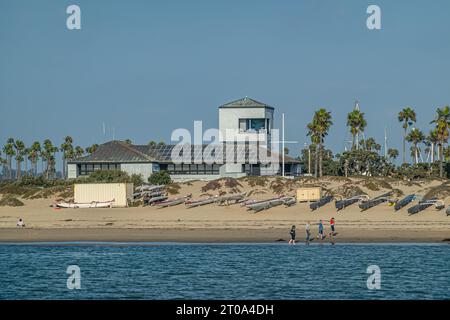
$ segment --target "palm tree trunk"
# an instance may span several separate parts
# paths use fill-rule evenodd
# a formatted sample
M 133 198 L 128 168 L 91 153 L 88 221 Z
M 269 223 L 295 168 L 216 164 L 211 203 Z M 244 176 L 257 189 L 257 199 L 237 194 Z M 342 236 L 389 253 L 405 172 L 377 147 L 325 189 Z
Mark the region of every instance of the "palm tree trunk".
M 21 178 L 21 162 L 19 161 L 17 161 L 17 171 L 16 176 L 17 180 L 20 180 Z
M 415 163 L 417 166 L 418 162 L 418 148 L 416 143 L 414 147 L 415 147 Z
M 440 177 L 443 178 L 443 141 L 441 141 L 440 144 L 439 148 L 440 164 Z
M 322 162 L 323 158 L 322 149 L 322 143 L 320 143 L 319 146 L 319 177 L 322 177 L 323 175 L 323 171 Z
M 317 179 L 318 175 L 318 158 L 319 152 L 318 145 L 316 145 L 315 156 L 315 176 Z
M 407 163 L 406 162 L 406 138 L 407 130 L 405 127 L 404 131 L 403 142 L 403 164 Z
M 8 176 L 9 180 L 12 180 L 12 157 L 10 156 L 8 156 Z

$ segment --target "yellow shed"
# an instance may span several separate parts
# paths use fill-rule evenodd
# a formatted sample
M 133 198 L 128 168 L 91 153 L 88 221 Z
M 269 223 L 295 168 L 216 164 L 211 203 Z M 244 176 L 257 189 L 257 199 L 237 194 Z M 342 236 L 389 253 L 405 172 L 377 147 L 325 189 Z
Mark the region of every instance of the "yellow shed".
M 75 184 L 74 189 L 74 199 L 75 203 L 90 203 L 94 201 L 101 202 L 114 200 L 113 207 L 128 207 L 128 201 L 133 199 L 133 183 L 90 183 L 88 184 Z
M 321 187 L 305 187 L 301 188 L 297 188 L 297 202 L 314 201 L 318 201 L 321 197 Z

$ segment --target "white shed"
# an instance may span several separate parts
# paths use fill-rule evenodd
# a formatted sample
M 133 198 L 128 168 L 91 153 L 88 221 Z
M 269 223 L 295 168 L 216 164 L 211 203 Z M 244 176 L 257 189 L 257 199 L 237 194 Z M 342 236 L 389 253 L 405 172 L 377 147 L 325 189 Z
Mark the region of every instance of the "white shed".
M 91 183 L 89 184 L 75 184 L 74 189 L 74 201 L 77 203 L 90 203 L 94 201 L 102 202 L 106 201 L 110 201 L 114 200 L 113 207 L 128 207 L 128 201 L 133 199 L 133 183 Z

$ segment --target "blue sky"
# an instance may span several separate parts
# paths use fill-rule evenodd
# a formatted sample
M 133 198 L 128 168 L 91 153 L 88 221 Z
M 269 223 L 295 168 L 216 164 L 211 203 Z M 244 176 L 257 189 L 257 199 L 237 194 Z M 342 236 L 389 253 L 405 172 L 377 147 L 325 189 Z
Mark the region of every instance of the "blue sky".
M 402 129 L 397 120 L 397 113 L 402 107 L 411 106 L 418 112 L 418 127 L 428 132 L 435 108 L 450 104 L 450 25 L 448 21 L 450 2 L 446 0 L 398 0 L 394 1 L 334 0 L 270 1 L 266 0 L 116 1 L 48 1 L 0 0 L 0 144 L 11 136 L 28 142 L 50 138 L 60 145 L 64 136 L 71 135 L 77 144 L 84 146 L 112 139 L 112 127 L 118 140 L 129 138 L 136 143 L 146 143 L 151 140 L 170 142 L 171 131 L 176 128 L 193 128 L 193 120 L 203 120 L 205 128 L 217 127 L 218 105 L 246 96 L 268 103 L 276 108 L 276 123 L 280 124 L 281 112 L 286 112 L 286 138 L 301 143 L 288 146 L 295 155 L 307 140 L 305 127 L 316 109 L 323 106 L 332 112 L 334 125 L 326 142 L 335 152 L 341 152 L 350 136 L 346 124 L 346 116 L 357 98 L 367 119 L 366 137 L 372 136 L 382 143 L 386 126 L 390 145 L 401 150 Z M 66 28 L 66 7 L 71 4 L 80 5 L 82 14 L 82 30 L 70 31 Z M 382 15 L 382 30 L 371 31 L 366 28 L 366 9 L 369 4 L 380 5 Z M 103 121 L 107 124 L 105 137 L 102 128 Z

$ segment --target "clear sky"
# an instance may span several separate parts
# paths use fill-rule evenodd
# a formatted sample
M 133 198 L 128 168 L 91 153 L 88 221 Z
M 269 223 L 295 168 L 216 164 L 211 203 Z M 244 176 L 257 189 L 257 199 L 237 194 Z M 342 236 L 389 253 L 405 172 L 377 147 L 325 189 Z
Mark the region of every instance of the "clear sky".
M 193 120 L 203 120 L 206 128 L 217 127 L 218 105 L 247 96 L 274 106 L 279 126 L 282 111 L 286 113 L 286 138 L 301 143 L 288 146 L 295 155 L 307 140 L 305 127 L 316 109 L 323 107 L 332 111 L 334 125 L 325 143 L 336 152 L 341 152 L 350 136 L 346 124 L 346 116 L 357 98 L 367 119 L 366 137 L 373 136 L 382 144 L 385 126 L 388 132 L 389 146 L 401 149 L 402 130 L 397 120 L 397 112 L 404 106 L 412 106 L 418 114 L 418 127 L 428 133 L 435 108 L 450 104 L 450 0 L 397 0 L 393 1 L 335 0 L 270 1 L 266 0 L 218 0 L 126 1 L 0 0 L 0 144 L 10 137 L 22 139 L 28 144 L 35 140 L 51 139 L 59 145 L 65 135 L 71 135 L 77 144 L 84 146 L 112 139 L 113 127 L 116 139 L 130 138 L 134 143 L 146 143 L 151 140 L 170 142 L 171 130 L 178 128 L 193 128 Z M 82 29 L 70 31 L 66 27 L 66 7 L 74 3 L 81 7 Z M 382 30 L 368 30 L 366 26 L 367 8 L 371 4 L 380 5 L 382 17 Z M 103 135 L 102 122 L 106 123 L 106 135 Z

